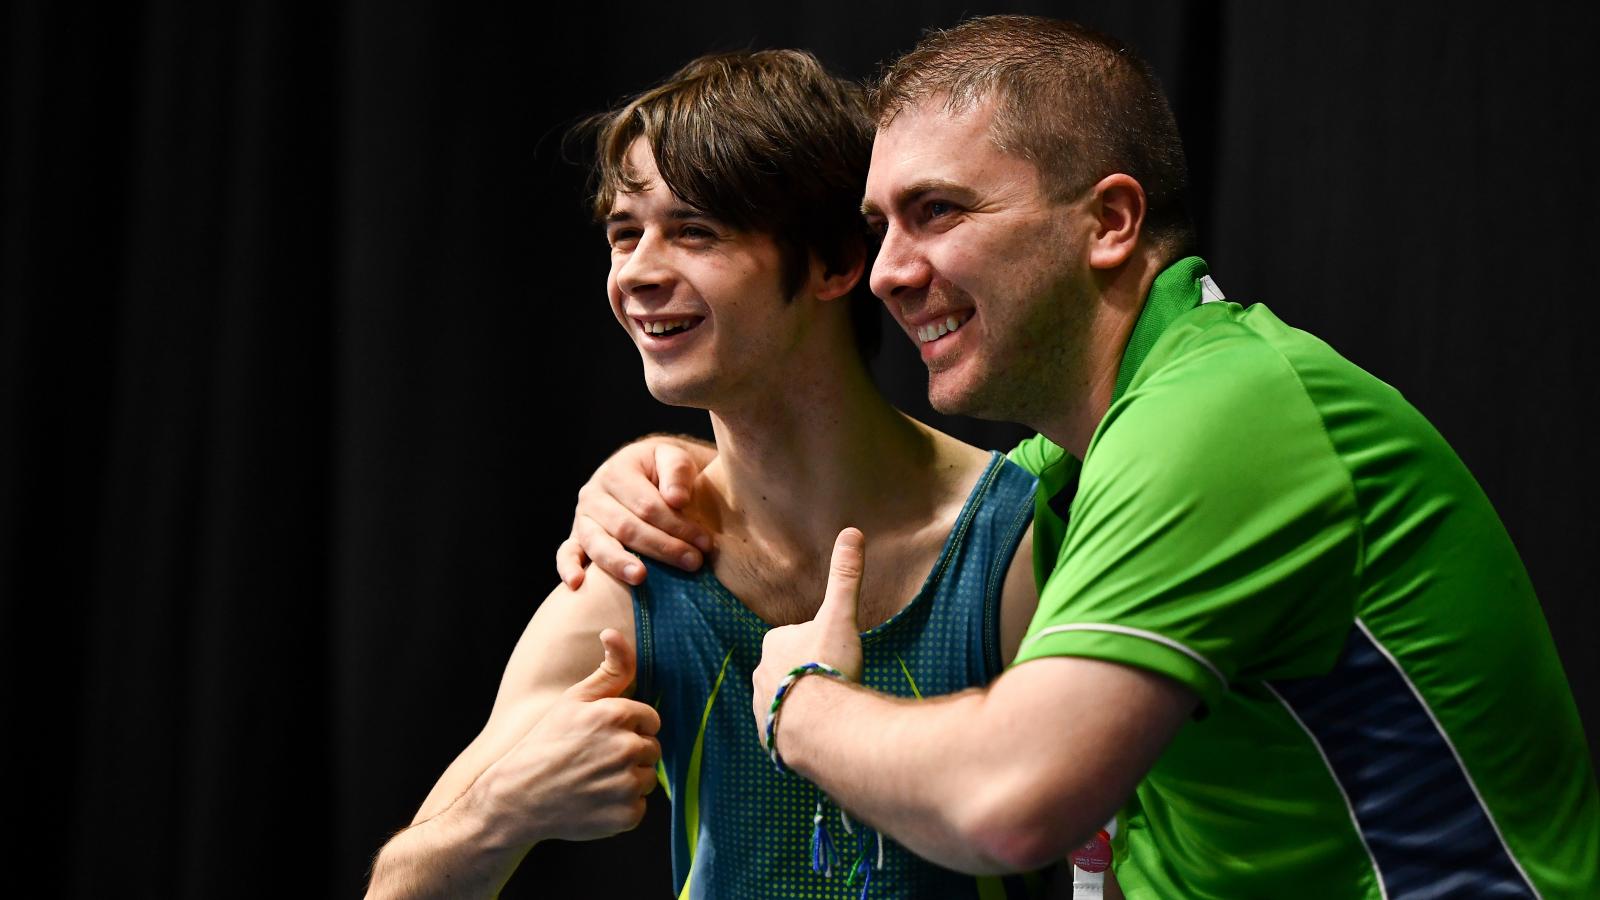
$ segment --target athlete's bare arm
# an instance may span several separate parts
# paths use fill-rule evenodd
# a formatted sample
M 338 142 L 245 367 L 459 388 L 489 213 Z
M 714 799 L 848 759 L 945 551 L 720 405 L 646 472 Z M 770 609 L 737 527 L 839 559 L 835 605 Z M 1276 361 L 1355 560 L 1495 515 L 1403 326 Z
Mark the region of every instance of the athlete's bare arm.
M 560 586 L 539 607 L 512 653 L 487 725 L 440 777 L 409 826 L 389 841 L 376 860 L 368 898 L 494 897 L 535 842 L 551 838 L 582 840 L 607 836 L 635 827 L 644 813 L 645 796 L 654 788 L 659 718 L 650 706 L 630 700 L 634 673 L 634 627 L 629 589 L 602 573 L 593 573 L 577 592 Z
M 1000 625 L 1000 644 L 1003 663 L 1008 666 L 1015 657 L 1028 626 L 1037 608 L 1038 594 L 1033 572 L 1033 528 L 1031 523 L 1019 543 L 1008 568 L 1001 597 Z

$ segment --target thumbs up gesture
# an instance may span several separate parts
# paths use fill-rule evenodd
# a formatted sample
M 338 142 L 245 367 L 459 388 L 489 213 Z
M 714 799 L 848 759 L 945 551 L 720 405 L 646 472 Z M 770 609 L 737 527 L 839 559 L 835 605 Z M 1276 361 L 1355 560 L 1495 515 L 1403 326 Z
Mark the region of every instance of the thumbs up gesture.
M 827 587 L 821 607 L 811 622 L 774 628 L 764 637 L 762 658 L 752 677 L 754 710 L 758 732 L 764 733 L 766 716 L 779 683 L 791 670 L 808 662 L 822 662 L 831 665 L 853 681 L 861 680 L 862 654 L 857 617 L 857 611 L 865 558 L 865 538 L 859 530 L 847 527 L 837 537 L 833 550 Z
M 594 672 L 565 691 L 516 745 L 482 773 L 472 790 L 489 822 L 503 823 L 512 842 L 530 844 L 549 838 L 584 840 L 609 836 L 636 827 L 645 812 L 645 798 L 656 785 L 655 765 L 661 754 L 655 736 L 661 724 L 654 708 L 621 696 L 633 680 L 635 663 L 632 648 L 616 630 L 608 629 L 599 634 L 606 655 Z
M 583 680 L 573 685 L 564 692 L 565 698 L 582 702 L 590 702 L 610 698 L 620 698 L 633 680 L 635 672 L 635 658 L 632 648 L 615 629 L 604 629 L 599 636 L 604 652 L 604 656 L 597 669 Z

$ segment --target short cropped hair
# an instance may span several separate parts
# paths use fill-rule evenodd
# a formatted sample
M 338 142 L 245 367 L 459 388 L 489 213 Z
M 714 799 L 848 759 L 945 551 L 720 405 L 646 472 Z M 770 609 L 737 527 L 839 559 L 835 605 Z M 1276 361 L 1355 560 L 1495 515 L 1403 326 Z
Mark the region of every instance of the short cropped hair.
M 1178 127 L 1163 92 L 1148 65 L 1123 43 L 1075 23 L 1039 17 L 1005 15 L 973 19 L 947 30 L 928 32 L 913 50 L 889 66 L 869 95 L 869 109 L 879 128 L 889 125 L 899 113 L 930 98 L 942 97 L 946 112 L 958 113 L 992 97 L 996 102 L 990 137 L 1002 150 L 1027 158 L 1037 166 L 1046 189 L 1059 202 L 1074 199 L 1107 175 L 1122 172 L 1138 180 L 1147 197 L 1144 233 L 1175 256 L 1188 252 L 1194 243 L 1194 230 L 1186 204 L 1187 166 Z
M 844 271 L 857 259 L 864 261 L 863 275 L 849 299 L 857 346 L 865 359 L 874 353 L 882 336 L 879 305 L 866 286 L 874 245 L 859 212 L 869 163 L 874 129 L 860 84 L 830 74 L 812 54 L 796 50 L 763 50 L 713 54 L 694 59 L 662 83 L 589 120 L 585 126 L 598 134 L 592 211 L 599 220 L 609 213 L 618 194 L 640 191 L 646 186 L 626 164 L 627 151 L 638 137 L 648 141 L 662 180 L 681 201 L 738 229 L 773 235 L 781 252 L 783 292 L 792 298 L 805 281 L 813 253 L 830 272 Z

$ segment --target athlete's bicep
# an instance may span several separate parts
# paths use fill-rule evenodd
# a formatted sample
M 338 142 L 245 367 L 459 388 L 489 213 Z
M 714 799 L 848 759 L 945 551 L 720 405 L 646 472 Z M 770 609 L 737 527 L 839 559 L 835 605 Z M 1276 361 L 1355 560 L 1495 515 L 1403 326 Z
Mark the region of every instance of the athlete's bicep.
M 630 589 L 598 570 L 592 570 L 577 591 L 559 585 L 540 605 L 513 650 L 503 674 L 495 702 L 484 728 L 448 767 L 420 807 L 414 821 L 419 822 L 437 814 L 456 800 L 485 769 L 512 748 L 539 720 L 564 691 L 596 670 L 605 655 L 598 636 L 606 627 L 619 631 L 631 649 L 635 641 Z
M 631 649 L 635 641 L 631 588 L 592 566 L 577 591 L 560 584 L 537 609 L 513 651 L 501 681 L 490 723 L 502 714 L 502 707 L 524 706 L 529 695 L 563 691 L 593 672 L 605 656 L 597 635 L 606 628 L 618 630 Z

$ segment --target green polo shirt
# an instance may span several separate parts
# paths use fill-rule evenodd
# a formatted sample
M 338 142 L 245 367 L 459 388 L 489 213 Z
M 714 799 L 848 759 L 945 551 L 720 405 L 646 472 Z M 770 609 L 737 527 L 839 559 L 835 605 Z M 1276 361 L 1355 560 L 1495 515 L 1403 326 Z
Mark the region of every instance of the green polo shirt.
M 1171 266 L 1156 279 L 1121 365 L 1115 397 L 1081 463 L 1041 436 L 1022 443 L 1010 457 L 1041 478 L 1034 543 L 1041 602 L 1016 662 L 1061 655 L 1098 658 L 1159 672 L 1196 692 L 1204 707 L 1174 740 L 1119 815 L 1115 870 L 1129 898 L 1387 898 L 1451 896 L 1600 897 L 1600 796 L 1575 704 L 1526 572 L 1487 498 L 1447 443 L 1399 393 L 1262 307 L 1222 301 L 1201 259 L 1190 257 Z

